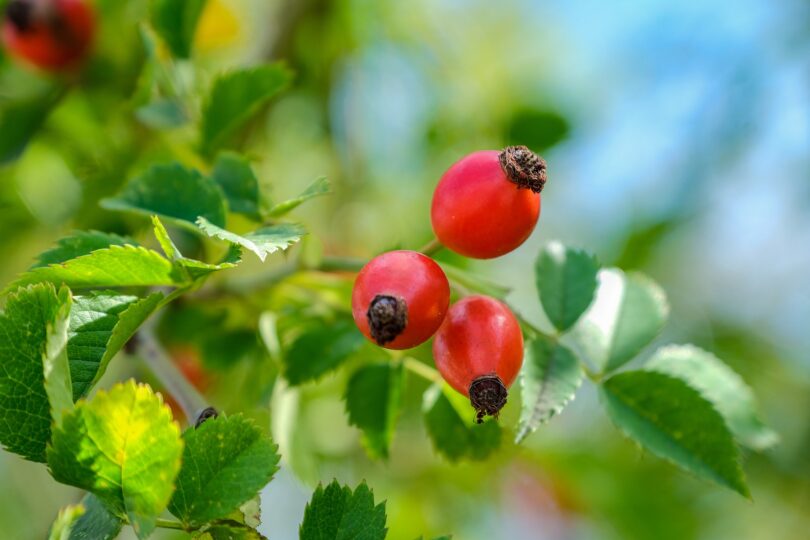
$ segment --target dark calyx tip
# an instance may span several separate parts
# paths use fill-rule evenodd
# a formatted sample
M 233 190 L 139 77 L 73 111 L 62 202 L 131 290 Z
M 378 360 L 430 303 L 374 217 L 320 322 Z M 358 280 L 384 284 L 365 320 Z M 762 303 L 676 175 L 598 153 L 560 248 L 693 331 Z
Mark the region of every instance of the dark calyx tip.
M 32 25 L 33 5 L 27 0 L 12 0 L 6 7 L 6 17 L 16 29 L 21 32 L 24 32 L 30 29 Z
M 367 317 L 371 335 L 377 344 L 381 346 L 392 341 L 404 331 L 408 321 L 407 305 L 403 299 L 391 296 L 383 295 L 377 295 L 370 304 L 367 313 Z
M 536 193 L 541 193 L 547 180 L 546 165 L 545 160 L 530 150 L 525 146 L 508 146 L 499 154 L 499 159 L 501 166 L 509 178 L 513 183 L 517 184 L 520 189 L 529 189 Z
M 479 424 L 483 422 L 483 418 L 488 415 L 497 418 L 500 411 L 507 402 L 508 393 L 507 389 L 500 378 L 495 374 L 477 377 L 471 384 L 469 390 L 469 394 L 472 406 L 476 409 L 476 420 Z
M 214 407 L 209 406 L 202 410 L 198 415 L 194 425 L 195 429 L 200 427 L 203 423 L 212 418 L 217 418 L 219 415 L 217 411 Z

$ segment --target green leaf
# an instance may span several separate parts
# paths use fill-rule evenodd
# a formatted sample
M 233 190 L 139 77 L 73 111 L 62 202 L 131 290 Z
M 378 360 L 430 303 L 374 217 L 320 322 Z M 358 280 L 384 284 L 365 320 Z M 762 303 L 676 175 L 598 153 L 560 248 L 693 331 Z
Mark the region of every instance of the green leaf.
M 16 159 L 20 156 L 30 140 L 41 127 L 52 110 L 59 102 L 65 94 L 65 89 L 61 87 L 50 86 L 30 96 L 12 100 L 6 99 L 0 106 L 0 165 Z
M 475 412 L 471 406 L 468 399 L 446 386 L 434 385 L 426 391 L 423 397 L 423 411 L 428 434 L 437 452 L 453 463 L 463 459 L 478 460 L 486 459 L 501 445 L 501 429 L 497 421 L 490 419 L 479 425 L 475 423 Z
M 335 369 L 363 346 L 365 342 L 364 338 L 350 321 L 343 320 L 329 325 L 319 326 L 300 335 L 289 348 L 283 358 L 284 375 L 288 382 L 294 386 L 315 380 L 331 370 Z
M 77 521 L 85 512 L 83 505 L 70 505 L 60 510 L 56 519 L 49 530 L 48 540 L 70 540 L 72 537 L 72 531 Z
M 153 165 L 142 174 L 130 180 L 114 198 L 103 199 L 100 204 L 104 209 L 128 212 L 148 216 L 157 215 L 194 232 L 198 232 L 195 223 L 199 216 L 220 227 L 224 226 L 226 217 L 225 197 L 217 184 L 194 169 L 188 169 L 177 163 Z
M 214 272 L 225 269 L 234 268 L 241 262 L 241 249 L 237 246 L 232 246 L 228 253 L 222 262 L 216 264 L 208 263 L 184 257 L 172 240 L 163 224 L 157 216 L 151 216 L 152 221 L 154 228 L 154 233 L 166 256 L 174 262 L 180 273 L 187 277 L 189 281 L 197 280 Z
M 226 517 L 246 502 L 254 498 L 261 489 L 268 484 L 277 470 L 279 458 L 272 440 L 251 422 L 241 416 L 221 417 L 205 421 L 199 428 L 188 428 L 184 434 L 185 448 L 183 455 L 183 466 L 177 479 L 176 490 L 169 506 L 170 512 L 181 520 L 186 526 L 197 527 L 209 522 Z
M 176 100 L 168 99 L 160 99 L 138 108 L 135 112 L 137 119 L 146 126 L 155 129 L 173 129 L 185 125 L 189 120 L 181 102 Z
M 553 146 L 567 137 L 570 130 L 569 122 L 558 112 L 551 110 L 537 108 L 533 107 L 522 107 L 515 111 L 506 125 L 506 139 L 508 145 L 526 145 L 534 151 L 539 153 Z
M 23 274 L 14 282 L 6 288 L 6 292 L 25 285 L 47 282 L 67 285 L 73 289 L 114 287 L 163 286 L 175 286 L 184 284 L 184 280 L 176 271 L 171 263 L 156 252 L 144 248 L 127 245 L 121 246 L 116 245 L 61 263 L 33 269 Z
M 157 308 L 163 299 L 163 294 L 156 292 L 144 298 L 130 295 L 121 295 L 111 292 L 99 292 L 86 296 L 75 296 L 70 315 L 69 339 L 67 348 L 73 387 L 73 399 L 76 400 L 86 395 L 104 373 L 111 359 L 116 355 L 142 324 Z
M 201 216 L 197 221 L 198 227 L 207 235 L 245 248 L 255 253 L 262 262 L 268 255 L 280 250 L 285 250 L 292 244 L 298 242 L 306 232 L 302 226 L 297 224 L 281 224 L 263 227 L 245 235 L 238 235 L 215 225 Z
M 755 397 L 751 389 L 738 374 L 712 354 L 691 345 L 674 345 L 659 348 L 644 369 L 664 373 L 681 379 L 697 390 L 709 401 L 724 418 L 731 432 L 740 443 L 750 448 L 761 451 L 771 447 L 779 442 L 779 435 L 766 426 L 761 419 Z
M 70 535 L 69 540 L 114 540 L 118 535 L 122 527 L 122 521 L 110 512 L 108 508 L 95 496 L 91 494 L 87 494 L 83 499 L 81 503 L 85 511 L 74 524 Z
M 439 263 L 450 282 L 460 285 L 470 291 L 483 294 L 497 298 L 502 299 L 510 292 L 509 288 L 466 271 L 445 263 Z
M 551 322 L 559 331 L 564 332 L 574 325 L 593 300 L 597 284 L 598 263 L 594 257 L 583 251 L 568 248 L 557 242 L 552 242 L 542 250 L 535 264 L 536 283 L 543 309 Z
M 304 540 L 383 540 L 387 534 L 386 522 L 385 503 L 375 505 L 372 491 L 363 483 L 353 491 L 347 487 L 342 487 L 334 480 L 325 488 L 319 484 L 305 510 L 304 519 L 300 528 L 299 539 Z
M 669 309 L 665 294 L 657 284 L 642 274 L 632 273 L 626 274 L 617 269 L 607 269 L 599 272 L 599 285 L 595 301 L 578 323 L 575 329 L 575 337 L 587 359 L 606 372 L 612 371 L 628 362 L 656 337 L 665 324 Z
M 70 290 L 66 287 L 62 287 L 57 294 L 58 307 L 51 320 L 47 322 L 46 329 L 47 338 L 45 352 L 43 356 L 44 384 L 50 405 L 51 417 L 56 425 L 60 425 L 63 414 L 73 409 L 73 394 L 68 357 L 68 331 L 72 300 Z
M 68 261 L 90 253 L 97 250 L 107 248 L 113 245 L 123 245 L 127 244 L 137 246 L 136 242 L 118 235 L 94 231 L 78 231 L 67 237 L 58 240 L 56 246 L 40 254 L 32 268 L 38 268 Z
M 606 410 L 614 424 L 628 436 L 653 453 L 700 477 L 712 480 L 737 492 L 746 497 L 750 496 L 740 464 L 740 453 L 722 417 L 702 395 L 682 380 L 662 373 L 651 371 L 629 371 L 612 376 L 603 383 L 601 392 Z
M 537 429 L 539 425 L 548 421 L 555 415 L 560 413 L 567 403 L 572 400 L 583 379 L 583 374 L 576 357 L 570 350 L 551 338 L 541 337 L 527 343 L 523 370 L 521 375 L 522 401 L 522 408 L 518 432 L 516 436 L 516 443 L 520 442 Z
M 244 525 L 228 523 L 230 524 L 215 524 L 196 534 L 192 538 L 195 540 L 267 540 L 267 538 L 254 529 Z
M 183 444 L 177 424 L 172 421 L 170 410 L 148 386 L 130 382 L 115 385 L 109 392 L 99 391 L 92 401 L 80 401 L 73 413 L 64 417 L 62 426 L 54 430 L 52 442 L 47 455 L 51 474 L 57 481 L 90 491 L 119 515 L 126 517 L 140 539 L 145 538 L 154 530 L 156 517 L 166 508 L 173 491 L 175 478 L 179 470 Z
M 232 152 L 224 152 L 219 154 L 210 177 L 218 184 L 225 194 L 229 208 L 232 212 L 241 213 L 257 221 L 261 219 L 259 211 L 260 199 L 259 183 L 248 160 L 239 154 Z
M 45 384 L 45 371 L 43 362 L 57 344 L 62 327 L 62 319 L 66 292 L 58 296 L 53 286 L 48 283 L 18 290 L 8 296 L 5 312 L 0 315 L 0 441 L 7 450 L 18 454 L 31 461 L 45 462 L 46 443 L 50 440 L 52 419 L 48 394 Z M 61 362 L 59 358 L 48 360 L 57 371 L 50 373 L 52 392 L 64 392 L 65 386 L 57 384 Z
M 278 64 L 272 64 L 235 71 L 219 76 L 214 82 L 209 95 L 203 105 L 201 135 L 201 148 L 204 153 L 210 154 L 227 143 L 263 106 L 289 83 L 291 76 L 287 69 Z
M 269 217 L 277 217 L 285 215 L 305 202 L 310 199 L 321 196 L 326 195 L 331 193 L 331 189 L 329 181 L 324 177 L 320 177 L 303 191 L 300 195 L 292 199 L 287 200 L 272 207 L 268 213 Z
M 396 420 L 401 410 L 404 379 L 404 372 L 402 364 L 383 363 L 363 366 L 354 373 L 348 383 L 345 396 L 346 406 L 349 422 L 362 430 L 364 443 L 370 455 L 376 458 L 388 458 L 389 448 L 393 436 Z
M 154 27 L 174 55 L 180 58 L 189 58 L 199 18 L 206 4 L 206 0 L 152 0 L 151 20 Z

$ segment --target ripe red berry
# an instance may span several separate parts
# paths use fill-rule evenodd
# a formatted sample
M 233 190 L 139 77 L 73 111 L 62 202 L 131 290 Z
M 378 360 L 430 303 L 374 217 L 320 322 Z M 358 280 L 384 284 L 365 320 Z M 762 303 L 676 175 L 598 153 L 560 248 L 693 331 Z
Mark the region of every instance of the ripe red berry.
M 497 416 L 501 408 L 505 405 L 509 388 L 516 379 L 523 361 L 523 338 L 520 326 L 514 315 L 503 303 L 487 296 L 469 296 L 454 304 L 450 309 L 444 322 L 436 334 L 433 345 L 433 353 L 436 366 L 445 380 L 457 391 L 469 397 L 476 412 L 479 424 L 485 415 Z
M 95 28 L 95 19 L 93 9 L 83 0 L 12 0 L 7 4 L 2 30 L 2 39 L 10 54 L 25 60 L 38 67 L 50 71 L 57 71 L 73 66 L 86 56 L 93 39 Z
M 355 323 L 365 336 L 379 345 L 391 349 L 405 349 L 417 346 L 430 338 L 440 326 L 447 312 L 450 294 L 449 283 L 442 269 L 429 257 L 415 251 L 392 251 L 374 258 L 360 271 L 355 282 L 352 297 L 352 310 Z
M 439 241 L 451 250 L 469 257 L 483 259 L 498 257 L 515 249 L 529 237 L 539 218 L 541 202 L 540 194 L 546 181 L 546 162 L 524 146 L 514 146 L 501 151 L 479 151 L 466 156 L 451 166 L 441 178 L 434 192 L 431 211 L 431 218 L 434 231 Z

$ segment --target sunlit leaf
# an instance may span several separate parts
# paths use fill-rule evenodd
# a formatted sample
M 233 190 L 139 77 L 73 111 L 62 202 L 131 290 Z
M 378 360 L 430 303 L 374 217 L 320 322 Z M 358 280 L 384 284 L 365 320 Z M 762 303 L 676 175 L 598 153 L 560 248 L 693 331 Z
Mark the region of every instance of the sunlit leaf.
M 599 283 L 596 298 L 574 329 L 576 340 L 586 358 L 596 366 L 607 372 L 622 366 L 645 348 L 658 334 L 665 324 L 669 310 L 665 294 L 657 284 L 642 274 L 632 273 L 626 274 L 616 269 L 607 269 L 599 272 Z
M 40 254 L 32 268 L 42 267 L 67 261 L 113 245 L 138 245 L 132 240 L 113 234 L 94 231 L 78 231 L 67 237 L 58 240 L 54 247 Z
M 155 520 L 166 507 L 172 494 L 175 478 L 179 470 L 183 445 L 178 427 L 172 420 L 170 410 L 149 387 L 131 381 L 115 385 L 110 391 L 101 391 L 90 401 L 80 401 L 73 413 L 64 416 L 62 426 L 54 430 L 51 446 L 48 450 L 48 464 L 53 477 L 60 482 L 90 491 L 117 513 L 127 518 L 139 538 L 147 538 L 155 526 Z
M 268 255 L 280 250 L 284 250 L 294 243 L 298 242 L 306 232 L 302 226 L 297 224 L 282 224 L 266 226 L 244 235 L 240 235 L 229 231 L 215 225 L 201 216 L 197 221 L 198 227 L 206 234 L 212 237 L 220 239 L 245 248 L 256 254 L 263 262 Z
M 23 274 L 7 287 L 6 291 L 30 284 L 49 282 L 56 284 L 65 284 L 73 289 L 113 287 L 164 286 L 180 285 L 184 283 L 183 277 L 178 274 L 172 263 L 156 252 L 140 247 L 125 245 L 96 250 L 89 254 L 61 263 L 33 269 Z

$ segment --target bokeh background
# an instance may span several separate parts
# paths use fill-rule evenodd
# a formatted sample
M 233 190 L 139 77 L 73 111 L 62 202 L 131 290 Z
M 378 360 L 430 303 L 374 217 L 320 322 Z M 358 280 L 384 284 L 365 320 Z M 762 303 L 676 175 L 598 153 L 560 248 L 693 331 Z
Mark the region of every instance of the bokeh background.
M 510 299 L 528 318 L 544 324 L 533 286 L 532 264 L 540 247 L 553 238 L 594 251 L 604 264 L 646 271 L 667 290 L 673 311 L 662 341 L 693 342 L 712 351 L 743 375 L 760 399 L 765 419 L 780 433 L 783 443 L 763 455 L 745 455 L 753 502 L 695 479 L 640 451 L 612 428 L 587 384 L 565 412 L 516 448 L 508 440 L 496 455 L 482 463 L 448 464 L 432 451 L 419 416 L 420 382 L 411 382 L 389 462 L 369 461 L 346 419 L 341 400 L 345 372 L 283 395 L 271 388 L 257 394 L 283 450 L 292 449 L 263 498 L 264 530 L 274 539 L 294 538 L 313 485 L 334 477 L 353 485 L 364 478 L 387 505 L 391 540 L 452 533 L 459 539 L 806 539 L 810 532 L 810 140 L 810 3 L 800 0 L 618 1 L 449 0 L 210 0 L 196 37 L 195 62 L 203 73 L 280 58 L 296 73 L 294 85 L 272 105 L 252 131 L 247 145 L 260 177 L 279 198 L 296 193 L 321 174 L 330 177 L 336 194 L 308 204 L 296 213 L 312 232 L 304 249 L 365 257 L 394 246 L 417 247 L 430 239 L 429 205 L 432 188 L 445 168 L 468 151 L 525 143 L 548 159 L 549 173 L 540 225 L 523 247 L 499 260 L 469 263 L 470 270 L 511 287 Z M 101 210 L 97 204 L 147 163 L 173 155 L 184 131 L 158 135 L 139 124 L 128 101 L 144 61 L 137 23 L 145 17 L 146 1 L 100 2 L 102 33 L 94 60 L 18 160 L 0 167 L 0 280 L 5 284 L 56 239 L 79 227 L 139 234 L 144 224 Z M 43 538 L 58 509 L 80 494 L 53 482 L 43 467 L 0 452 L 0 537 L 17 540 Z M 0 101 L 50 84 L 45 78 L 0 56 Z M 211 371 L 213 394 L 223 403 L 242 392 L 240 378 Z M 104 381 L 133 375 L 149 378 L 135 360 L 116 362 Z M 241 284 L 273 269 L 251 261 L 230 280 Z

